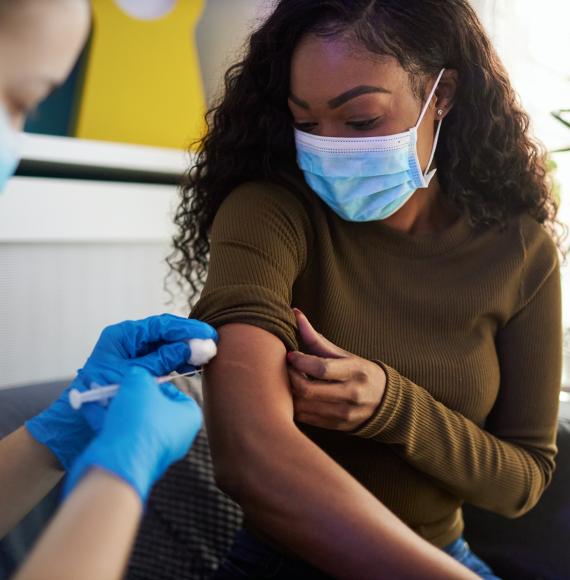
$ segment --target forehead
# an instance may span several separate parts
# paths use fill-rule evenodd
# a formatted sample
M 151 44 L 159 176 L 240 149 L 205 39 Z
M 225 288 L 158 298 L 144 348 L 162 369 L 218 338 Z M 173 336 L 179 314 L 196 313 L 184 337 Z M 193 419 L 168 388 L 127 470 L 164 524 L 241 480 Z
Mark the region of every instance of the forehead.
M 382 87 L 396 93 L 407 87 L 409 83 L 408 75 L 394 57 L 374 55 L 363 48 L 356 48 L 352 42 L 342 38 L 324 38 L 309 34 L 301 40 L 294 51 L 291 66 L 290 92 L 305 101 L 320 101 L 330 99 L 358 85 L 372 85 Z

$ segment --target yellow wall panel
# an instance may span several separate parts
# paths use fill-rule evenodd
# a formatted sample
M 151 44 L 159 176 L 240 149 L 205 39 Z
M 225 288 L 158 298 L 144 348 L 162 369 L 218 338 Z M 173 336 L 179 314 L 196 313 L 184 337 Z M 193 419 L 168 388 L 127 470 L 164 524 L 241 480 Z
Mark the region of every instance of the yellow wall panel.
M 93 0 L 94 29 L 78 112 L 75 134 L 80 138 L 106 140 L 169 147 L 186 148 L 192 140 L 200 136 L 204 129 L 205 100 L 195 36 L 195 30 L 204 6 L 204 0 L 178 0 L 171 11 L 158 19 L 142 20 L 130 16 L 118 6 L 114 0 Z

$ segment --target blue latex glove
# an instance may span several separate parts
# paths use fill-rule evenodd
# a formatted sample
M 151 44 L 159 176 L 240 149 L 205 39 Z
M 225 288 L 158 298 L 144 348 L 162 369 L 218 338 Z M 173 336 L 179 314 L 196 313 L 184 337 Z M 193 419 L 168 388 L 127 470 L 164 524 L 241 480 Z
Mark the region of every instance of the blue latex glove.
M 189 367 L 186 363 L 191 353 L 186 341 L 192 338 L 219 340 L 216 331 L 206 323 L 165 314 L 138 321 L 128 321 L 105 328 L 102 333 L 91 355 L 75 380 L 49 408 L 25 423 L 27 429 L 37 441 L 47 446 L 58 459 L 66 471 L 92 439 L 95 431 L 101 426 L 106 408 L 99 404 L 89 405 L 84 414 L 74 411 L 69 404 L 69 391 L 73 388 L 83 391 L 89 388 L 93 382 L 103 385 L 121 382 L 126 372 L 134 365 L 145 368 L 153 374 L 158 376 L 167 374 L 175 370 L 185 371 Z
M 120 477 L 135 489 L 144 503 L 153 485 L 164 473 L 172 463 L 183 458 L 191 445 L 202 424 L 202 413 L 196 402 L 168 383 L 160 385 L 145 369 L 133 367 L 122 381 L 118 392 L 107 408 L 101 430 L 72 467 L 65 485 L 65 497 L 70 493 L 90 468 L 97 467 Z M 98 404 L 90 403 L 85 406 Z

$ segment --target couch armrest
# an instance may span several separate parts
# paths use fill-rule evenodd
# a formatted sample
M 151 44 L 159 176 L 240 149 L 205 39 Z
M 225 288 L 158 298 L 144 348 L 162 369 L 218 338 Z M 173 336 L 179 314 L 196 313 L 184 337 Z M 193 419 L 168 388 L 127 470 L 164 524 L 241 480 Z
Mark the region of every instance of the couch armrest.
M 67 386 L 72 381 L 69 379 L 61 379 L 61 380 L 18 387 L 8 388 L 0 390 L 0 438 L 4 437 L 21 426 L 24 422 L 44 409 L 52 403 Z

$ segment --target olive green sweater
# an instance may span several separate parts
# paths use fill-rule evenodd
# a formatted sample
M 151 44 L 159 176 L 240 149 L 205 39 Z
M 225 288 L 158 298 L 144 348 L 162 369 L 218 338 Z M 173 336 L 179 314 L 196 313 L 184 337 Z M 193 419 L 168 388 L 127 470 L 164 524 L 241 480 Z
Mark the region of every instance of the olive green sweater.
M 475 231 L 463 217 L 441 234 L 418 236 L 400 233 L 379 222 L 356 223 L 343 221 L 302 182 L 292 180 L 288 186 L 257 182 L 240 185 L 222 205 L 213 224 L 210 268 L 206 286 L 191 315 L 219 327 L 228 323 L 246 323 L 260 327 L 279 337 L 289 350 L 299 348 L 291 306 L 299 307 L 321 334 L 344 349 L 382 365 L 388 377 L 384 397 L 373 417 L 353 434 L 308 427 L 300 427 L 316 443 L 420 535 L 441 548 L 460 536 L 463 526 L 460 505 L 465 501 L 508 517 L 520 516 L 535 505 L 553 474 L 561 366 L 561 313 L 560 278 L 556 247 L 542 227 L 529 216 L 514 217 L 508 227 Z

